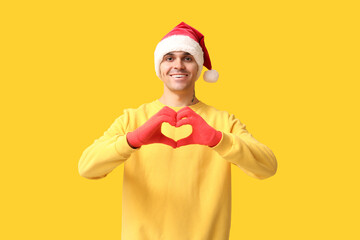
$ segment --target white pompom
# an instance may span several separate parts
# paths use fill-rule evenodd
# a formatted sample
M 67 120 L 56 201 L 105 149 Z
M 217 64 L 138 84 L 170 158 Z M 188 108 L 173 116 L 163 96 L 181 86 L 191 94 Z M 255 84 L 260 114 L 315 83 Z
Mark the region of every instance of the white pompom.
M 218 72 L 215 70 L 208 70 L 204 72 L 203 77 L 205 81 L 210 83 L 214 83 L 218 80 L 219 76 Z

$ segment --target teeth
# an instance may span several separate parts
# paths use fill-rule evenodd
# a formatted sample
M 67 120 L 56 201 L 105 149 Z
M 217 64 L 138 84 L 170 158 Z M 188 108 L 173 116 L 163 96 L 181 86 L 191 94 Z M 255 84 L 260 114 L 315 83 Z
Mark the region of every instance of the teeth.
M 172 75 L 172 77 L 181 78 L 181 77 L 185 77 L 187 75 Z

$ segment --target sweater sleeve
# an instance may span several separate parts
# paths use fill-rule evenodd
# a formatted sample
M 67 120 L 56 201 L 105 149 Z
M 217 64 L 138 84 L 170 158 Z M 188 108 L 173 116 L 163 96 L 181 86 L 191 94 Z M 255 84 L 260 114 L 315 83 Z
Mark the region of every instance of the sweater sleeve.
M 109 173 L 116 167 L 127 160 L 130 156 L 136 150 L 130 147 L 127 141 L 125 129 L 128 122 L 128 115 L 126 111 L 124 111 L 124 114 L 117 118 L 113 124 L 109 128 L 101 137 L 97 139 L 89 146 L 84 150 L 80 158 L 78 165 L 78 169 L 80 176 L 90 179 L 96 179 L 105 177 Z
M 236 119 L 234 115 L 230 115 L 229 119 L 231 128 L 230 133 L 222 132 L 222 138 L 219 143 L 215 146 L 213 148 L 218 154 L 231 163 L 237 166 L 250 176 L 259 179 L 264 179 L 273 176 L 277 170 L 277 160 L 270 148 L 256 140 L 246 129 L 246 125 L 240 122 L 240 120 Z

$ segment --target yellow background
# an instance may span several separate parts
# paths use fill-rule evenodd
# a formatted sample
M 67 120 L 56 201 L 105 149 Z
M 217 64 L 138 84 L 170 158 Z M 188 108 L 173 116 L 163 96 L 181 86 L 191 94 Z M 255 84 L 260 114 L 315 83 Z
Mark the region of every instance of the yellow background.
M 155 75 L 153 57 L 155 46 L 165 34 L 183 20 L 204 34 L 213 66 L 221 74 L 217 84 L 208 84 L 199 78 L 196 88 L 198 98 L 208 104 L 234 114 L 245 124 L 254 137 L 271 148 L 277 157 L 279 167 L 276 176 L 262 181 L 249 177 L 236 166 L 232 166 L 232 211 L 231 240 L 286 239 L 359 239 L 359 162 L 359 82 L 359 6 L 353 1 L 134 1 L 1 1 L 0 8 L 1 147 L 1 208 L 0 239 L 120 239 L 123 164 L 102 180 L 88 180 L 78 175 L 77 164 L 83 150 L 99 137 L 126 108 L 133 108 L 161 97 L 163 84 Z

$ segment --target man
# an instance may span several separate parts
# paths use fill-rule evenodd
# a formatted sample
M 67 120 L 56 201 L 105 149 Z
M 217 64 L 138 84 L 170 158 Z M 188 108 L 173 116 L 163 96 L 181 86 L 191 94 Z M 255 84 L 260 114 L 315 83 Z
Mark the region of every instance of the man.
M 227 112 L 218 110 L 198 100 L 195 95 L 195 82 L 199 78 L 203 65 L 209 69 L 204 75 L 204 81 L 216 82 L 218 77 L 217 71 L 211 69 L 210 58 L 204 43 L 204 36 L 197 30 L 182 22 L 166 35 L 157 46 L 155 52 L 155 70 L 157 75 L 164 83 L 164 92 L 160 99 L 142 105 L 136 109 L 125 109 L 124 114 L 117 118 L 107 131 L 84 151 L 79 162 L 79 172 L 81 176 L 92 179 L 104 177 L 120 164 L 124 163 L 122 222 L 122 240 L 160 240 L 224 240 L 229 238 L 231 206 L 231 163 L 237 166 L 249 175 L 258 179 L 264 179 L 274 175 L 277 169 L 277 160 L 269 148 L 255 139 L 246 129 L 244 124 Z

